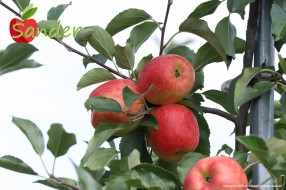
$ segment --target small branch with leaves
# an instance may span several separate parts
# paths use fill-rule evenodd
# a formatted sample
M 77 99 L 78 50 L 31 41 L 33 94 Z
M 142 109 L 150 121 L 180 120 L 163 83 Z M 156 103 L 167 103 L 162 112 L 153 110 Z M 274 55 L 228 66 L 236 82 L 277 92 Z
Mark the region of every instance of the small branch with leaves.
M 93 58 L 93 57 L 82 52 L 76 49 L 62 41 L 56 38 L 52 38 L 61 44 L 69 51 L 79 55 L 95 63 L 103 68 L 104 68 L 110 72 L 124 79 L 131 79 L 127 76 L 126 76 L 118 71 L 117 71 L 110 67 Z M 14 10 L 6 4 L 2 2 L 0 2 L 1 5 L 13 13 L 17 16 L 21 18 L 21 14 Z

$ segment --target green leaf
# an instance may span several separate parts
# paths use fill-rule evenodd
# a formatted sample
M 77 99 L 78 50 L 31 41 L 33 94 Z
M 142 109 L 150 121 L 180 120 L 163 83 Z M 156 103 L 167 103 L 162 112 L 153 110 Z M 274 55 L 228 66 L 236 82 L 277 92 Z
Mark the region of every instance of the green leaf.
M 69 5 L 71 5 L 71 1 L 70 4 L 61 4 L 56 7 L 49 8 L 51 9 L 48 12 L 47 16 L 47 20 L 55 20 L 57 21 L 62 14 Z
M 114 52 L 114 42 L 112 38 L 108 32 L 99 26 L 88 26 L 90 27 L 85 27 L 78 31 L 76 35 L 75 40 L 78 44 L 82 46 L 86 46 L 88 42 L 98 53 L 102 55 L 108 59 L 112 61 L 113 56 Z
M 282 119 L 280 119 L 276 124 L 275 122 L 274 129 L 274 136 L 277 138 L 281 139 L 286 140 L 286 120 Z
M 217 52 L 213 46 L 211 46 L 208 42 L 206 43 L 198 49 L 196 56 L 196 58 L 194 64 L 194 69 L 197 71 L 201 70 L 207 65 L 214 62 L 222 62 L 223 60 L 219 54 Z M 243 53 L 245 48 L 245 41 L 239 38 L 235 38 L 234 44 L 236 53 Z M 229 66 L 230 62 L 228 59 L 227 66 Z
M 196 7 L 194 11 L 187 17 L 189 18 L 199 18 L 209 15 L 213 14 L 222 1 L 216 0 L 209 0 L 211 1 L 204 2 L 200 4 L 200 5 Z
M 121 45 L 117 45 L 114 47 L 115 51 L 114 54 L 116 62 L 116 66 L 117 65 L 121 68 L 129 70 L 133 70 L 135 59 L 134 51 L 133 46 L 127 43 L 128 44 L 124 47 L 120 46 Z
M 196 58 L 194 64 L 194 68 L 196 71 L 200 71 L 201 70 L 207 65 L 214 62 L 221 62 L 223 61 L 221 57 L 217 52 L 213 46 L 211 46 L 211 44 L 207 42 L 208 43 L 206 43 L 198 49 Z
M 38 51 L 38 49 L 32 45 L 31 44 L 23 43 L 14 43 L 9 45 L 6 49 L 0 52 L 0 75 L 16 70 L 30 66 L 31 68 L 39 66 L 37 64 L 33 64 L 26 62 L 29 57 L 36 51 Z
M 121 105 L 116 101 L 112 99 L 106 98 L 107 97 L 95 96 L 97 97 L 92 97 L 86 100 L 88 101 L 85 102 L 85 106 L 87 110 L 91 110 L 93 109 L 97 111 L 98 112 L 111 112 L 120 113 L 122 112 Z
M 215 90 L 209 90 L 204 92 L 203 91 L 203 95 L 208 99 L 220 105 L 228 112 L 232 114 L 235 114 L 235 112 L 229 104 L 228 102 L 227 95 L 227 94 L 221 91 Z
M 285 168 L 286 160 L 285 162 L 286 154 L 286 149 L 285 151 L 286 141 L 284 140 L 278 139 L 274 137 L 266 140 L 263 140 L 262 138 L 255 135 L 251 135 L 249 136 L 245 136 L 237 137 L 237 140 L 241 143 L 248 149 L 252 152 L 251 153 L 249 159 L 249 164 L 253 164 L 259 161 L 260 162 L 262 163 L 272 177 L 277 179 L 276 181 L 277 185 L 282 185 L 283 181 L 281 180 L 281 176 L 285 174 Z
M 127 184 L 133 187 L 143 188 L 152 189 L 160 189 L 164 190 L 171 189 L 179 189 L 181 185 L 180 182 L 176 176 L 172 173 L 159 167 L 152 164 L 143 163 L 134 167 L 131 171 L 131 175 L 132 179 L 127 181 Z
M 76 33 L 75 40 L 78 44 L 85 47 L 87 44 L 89 36 L 94 32 L 94 27 L 92 26 L 88 27 L 85 27 L 81 29 Z
M 28 5 L 29 7 L 30 1 L 30 0 L 12 0 L 21 11 L 23 11 Z
M 192 33 L 204 39 L 210 43 L 208 44 L 211 44 L 219 54 L 223 60 L 223 61 L 227 62 L 226 53 L 221 43 L 216 35 L 212 32 L 208 26 L 207 22 L 203 20 L 195 18 L 188 18 L 181 24 L 179 28 L 180 32 L 187 32 Z
M 285 160 L 286 158 L 286 151 L 285 147 L 286 145 L 286 141 L 282 139 L 277 139 L 279 138 L 272 137 L 272 138 L 265 140 L 267 147 L 269 151 L 269 152 L 273 152 L 277 154 L 282 156 Z
M 156 118 L 152 115 L 150 114 L 145 114 L 142 120 L 140 125 L 142 126 L 151 127 L 158 130 L 159 128 Z
M 152 57 L 153 58 L 152 54 L 149 54 L 149 55 L 142 58 L 139 62 L 137 67 L 134 72 L 136 77 L 137 79 L 139 75 L 139 74 L 144 66 L 150 61 L 151 61 Z
M 145 138 L 145 131 L 143 127 L 142 129 L 134 131 L 122 137 L 121 141 L 120 142 L 119 147 L 121 155 L 121 159 L 123 157 L 128 157 L 134 150 L 138 150 L 140 154 L 140 160 L 141 162 L 145 162 L 152 163 L 152 159 L 147 150 Z
M 198 161 L 207 156 L 204 156 L 203 154 L 195 152 L 190 152 L 185 155 L 178 165 L 177 170 L 178 170 L 179 178 L 182 184 L 183 184 L 186 176 L 189 171 L 194 164 Z
M 13 117 L 12 121 L 25 135 L 27 137 L 36 153 L 41 156 L 43 154 L 45 147 L 45 145 L 43 135 L 41 131 L 32 121 L 20 118 L 14 117 Z
M 231 23 L 230 18 L 230 16 L 228 16 L 224 18 L 217 24 L 215 31 L 215 33 L 218 37 L 227 55 L 231 56 L 231 57 L 235 58 L 235 52 L 234 41 L 236 37 L 236 30 L 235 26 Z
M 204 86 L 204 74 L 203 70 L 201 70 L 196 72 L 195 73 L 195 82 L 193 87 L 189 94 L 190 94 L 190 95 L 195 93 L 198 89 L 202 90 Z
M 106 28 L 106 31 L 110 33 L 112 36 L 121 31 L 129 27 L 137 24 L 146 20 L 150 20 L 151 18 L 151 16 L 143 10 L 135 9 L 131 8 L 133 9 L 128 9 L 121 12 L 112 19 L 108 24 Z
M 283 47 L 285 39 L 281 40 L 279 40 L 274 42 L 274 46 L 277 51 L 280 52 L 282 47 Z M 283 40 L 284 40 L 284 41 L 283 42 Z
M 141 46 L 153 33 L 158 27 L 158 23 L 154 22 L 145 22 L 143 23 L 138 25 L 133 28 L 130 34 L 130 36 L 128 40 L 126 41 L 129 43 L 133 46 L 134 52 L 135 54 L 137 51 Z
M 286 61 L 279 53 L 278 55 L 279 61 L 279 65 L 282 69 L 284 74 L 286 73 Z
M 235 52 L 236 54 L 241 53 L 239 54 L 244 53 L 246 44 L 245 40 L 242 39 L 238 37 L 236 37 L 234 43 L 235 48 Z
M 140 152 L 136 149 L 134 149 L 129 155 L 127 159 L 128 163 L 129 170 L 130 169 L 131 169 L 140 164 L 141 163 L 140 160 Z
M 237 137 L 237 140 L 242 144 L 255 155 L 264 166 L 268 169 L 270 168 L 269 163 L 269 158 L 268 149 L 264 140 L 261 138 L 255 135 L 250 135 L 248 136 L 243 136 Z
M 108 181 L 106 181 L 106 186 L 104 186 L 104 190 L 113 190 L 118 189 L 119 186 L 120 188 L 120 190 L 130 190 L 130 188 L 127 184 L 126 181 L 130 179 L 130 177 L 129 173 L 118 173 L 118 174 L 113 176 L 108 179 Z
M 257 83 L 252 87 L 249 86 L 242 90 L 241 94 L 238 100 L 238 104 L 236 105 L 240 106 L 249 101 L 252 100 L 257 97 L 261 95 L 269 90 L 275 86 L 275 82 L 261 81 Z
M 92 177 L 90 173 L 88 173 L 85 169 L 80 166 L 79 167 L 74 164 L 74 166 L 78 175 L 80 188 L 84 190 L 103 190 L 102 186 Z
M 7 155 L 0 158 L 0 167 L 4 168 L 17 172 L 27 174 L 34 175 L 38 175 L 37 173 L 33 171 L 33 169 L 21 160 L 17 158 L 12 156 Z
M 121 126 L 117 124 L 105 123 L 101 124 L 100 124 L 95 131 L 95 132 L 92 138 L 89 142 L 88 147 L 84 156 L 82 160 L 81 159 L 81 163 L 83 166 L 90 160 L 88 159 L 92 159 L 92 157 L 96 155 L 97 151 L 104 142 L 108 139 L 114 134 L 118 131 L 124 128 L 124 126 Z
M 221 148 L 218 150 L 216 155 L 218 156 L 221 152 L 225 152 L 226 154 L 231 155 L 231 154 L 233 151 L 233 149 L 229 146 L 227 144 L 223 144 Z
M 33 4 L 31 4 L 27 7 L 26 7 L 22 14 L 21 18 L 22 20 L 26 20 L 33 16 L 36 12 L 37 11 L 37 7 L 34 7 L 33 9 Z
M 95 170 L 99 170 L 104 169 L 104 168 L 117 154 L 117 153 L 114 149 L 110 148 L 99 148 L 93 156 L 89 158 L 87 162 L 85 163 L 85 167 L 86 167 L 93 171 Z
M 55 158 L 65 155 L 69 149 L 69 148 L 75 144 L 76 144 L 76 138 L 74 134 L 66 132 L 61 124 L 52 124 L 51 127 L 48 132 L 49 139 L 48 141 L 47 148 L 51 151 Z
M 2 70 L 0 70 L 0 75 L 2 75 L 10 72 L 19 70 L 27 68 L 37 68 L 41 66 L 42 66 L 42 65 L 33 60 L 24 60 L 20 62 L 14 66 L 8 67 Z
M 107 60 L 106 57 L 105 57 L 100 54 L 95 54 L 91 56 L 92 58 L 98 61 L 103 64 L 105 64 Z M 94 62 L 86 58 L 83 58 L 83 64 L 86 68 L 89 63 L 93 63 Z
M 58 181 L 57 183 L 54 179 L 48 179 L 44 180 L 40 180 L 33 182 L 36 183 L 37 183 L 48 186 L 49 187 L 51 187 L 55 189 L 62 190 L 72 190 L 72 189 L 67 187 L 63 185 L 60 185 Z M 77 183 L 75 180 L 74 180 L 66 178 L 59 178 L 59 179 L 68 183 L 72 185 L 75 185 L 76 187 Z
M 286 4 L 285 0 L 276 0 L 274 1 L 275 3 L 276 4 L 283 8 L 283 10 L 286 10 Z
M 254 67 L 256 68 L 248 68 L 244 69 L 243 73 L 231 82 L 228 95 L 228 99 L 231 107 L 232 105 L 234 109 L 237 112 L 240 105 L 241 105 L 254 98 L 259 96 L 270 89 L 270 88 L 274 86 L 274 82 L 261 81 L 257 83 L 252 87 L 247 86 L 253 78 L 258 74 L 264 72 L 268 72 L 272 73 L 275 72 L 268 69 L 263 69 L 259 67 Z
M 199 143 L 197 147 L 194 152 L 197 152 L 202 154 L 205 155 L 209 156 L 210 154 L 210 140 L 209 142 L 210 134 L 210 130 L 208 124 L 206 120 L 201 114 L 197 114 L 196 112 L 193 112 L 195 115 L 198 123 L 200 136 L 199 141 Z
M 100 27 L 99 26 L 95 26 L 93 27 L 93 31 L 91 34 L 88 38 L 88 41 L 91 46 L 97 51 L 108 59 L 112 61 L 113 56 L 114 52 L 114 45 L 115 45 L 113 40 L 109 33 Z
M 127 111 L 131 105 L 136 101 L 141 98 L 143 98 L 144 94 L 139 95 L 135 93 L 127 86 L 125 87 L 124 87 L 122 91 L 123 98 L 125 105 Z
M 276 4 L 273 4 L 271 10 L 270 15 L 271 13 L 272 25 L 272 31 L 274 35 L 275 39 L 275 41 L 277 41 L 284 38 L 286 34 L 286 22 L 284 18 L 286 17 L 286 13 L 281 7 Z
M 83 75 L 77 85 L 77 90 L 79 90 L 85 87 L 102 82 L 108 81 L 111 80 L 116 79 L 116 77 L 108 71 L 106 69 L 102 68 L 95 68 L 93 69 L 92 69 Z
M 247 164 L 248 157 L 248 153 L 243 152 L 239 152 L 235 151 L 233 154 L 233 159 L 234 159 L 240 164 L 242 168 L 245 168 Z
M 63 28 L 59 21 L 51 20 L 45 20 L 38 22 L 37 26 L 38 24 L 39 31 L 37 35 L 38 36 L 41 31 L 44 35 L 49 37 L 50 38 L 55 38 L 59 40 L 62 40 L 63 38 Z
M 202 114 L 203 112 L 202 108 L 199 106 L 201 106 L 201 102 L 197 100 L 197 99 L 192 96 L 195 94 L 191 94 L 193 95 L 189 98 L 185 98 L 177 103 L 181 105 L 182 105 L 198 112 Z
M 115 176 L 126 172 L 129 172 L 130 168 L 131 169 L 128 164 L 128 157 L 122 157 L 122 155 L 120 160 L 115 159 L 110 162 L 109 165 L 110 170 L 111 174 L 111 176 Z M 132 152 L 131 150 L 130 154 Z M 128 155 L 129 157 L 129 154 Z
M 185 58 L 192 64 L 194 63 L 196 56 L 195 52 L 188 47 L 184 46 L 175 46 L 177 47 L 173 48 L 166 53 L 169 54 L 174 54 L 179 55 Z
M 227 0 L 227 7 L 230 13 L 236 13 L 240 14 L 241 17 L 244 18 L 245 11 L 244 10 L 246 5 L 248 5 L 248 4 L 253 2 L 256 0 L 239 0 L 241 1 L 233 0 Z

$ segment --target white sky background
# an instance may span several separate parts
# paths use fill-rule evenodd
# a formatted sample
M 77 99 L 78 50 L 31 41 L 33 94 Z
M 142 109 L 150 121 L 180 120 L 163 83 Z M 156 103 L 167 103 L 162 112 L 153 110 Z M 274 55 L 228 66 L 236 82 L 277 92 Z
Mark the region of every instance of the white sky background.
M 48 139 L 47 133 L 52 123 L 61 123 L 67 132 L 75 133 L 77 138 L 77 144 L 71 148 L 66 156 L 58 158 L 55 173 L 59 177 L 67 177 L 77 179 L 74 170 L 69 158 L 78 164 L 86 149 L 85 141 L 91 138 L 94 131 L 90 123 L 90 113 L 86 111 L 83 104 L 96 85 L 77 91 L 76 86 L 81 76 L 96 65 L 91 63 L 86 70 L 82 63 L 82 57 L 68 51 L 58 43 L 41 35 L 31 43 L 40 50 L 31 57 L 45 66 L 35 69 L 27 69 L 0 76 L 0 156 L 11 155 L 20 158 L 40 174 L 46 176 L 40 161 L 25 136 L 11 121 L 11 116 L 29 119 L 36 123 L 42 129 L 46 143 Z M 98 1 L 92 0 L 78 1 L 74 0 L 60 18 L 62 26 L 83 26 L 98 25 L 104 28 L 117 13 L 129 8 L 137 8 L 142 9 L 149 13 L 155 20 L 163 22 L 166 8 L 167 0 L 147 0 L 143 1 L 135 0 L 112 0 Z M 228 72 L 224 63 L 208 65 L 205 70 L 205 89 L 219 89 L 223 82 L 236 76 L 241 72 L 242 64 L 242 55 L 237 55 Z M 205 114 L 211 130 L 211 146 L 212 155 L 216 154 L 217 150 L 225 143 L 234 146 L 234 137 L 230 135 L 234 128 L 232 123 L 215 115 Z M 1 179 L 0 184 L 0 190 L 15 190 L 20 188 L 30 190 L 47 190 L 52 189 L 45 186 L 32 183 L 40 178 L 14 172 L 0 168 Z M 181 0 L 174 0 L 170 13 L 166 33 L 166 40 L 177 31 L 180 24 L 194 9 L 198 5 L 197 1 Z M 17 17 L 0 5 L 1 20 L 0 25 L 0 49 L 5 49 L 7 45 L 13 43 L 9 33 L 9 23 L 12 18 Z M 46 19 L 46 15 L 50 7 L 69 3 L 69 0 L 39 0 L 32 1 L 39 11 L 32 17 L 38 21 Z M 158 42 L 160 33 L 158 29 L 148 42 L 141 47 L 136 55 L 137 63 L 142 57 L 152 53 L 156 57 L 160 51 Z M 188 40 L 194 40 L 189 46 L 195 52 L 205 41 L 191 34 L 181 34 L 174 38 L 176 42 Z M 225 3 L 216 10 L 217 15 L 205 18 L 213 31 L 216 23 L 228 14 Z M 243 20 L 236 14 L 232 14 L 231 18 L 237 29 L 238 36 L 245 39 L 245 28 L 247 20 Z M 130 29 L 115 36 L 115 43 L 123 45 L 129 36 Z M 51 172 L 53 156 L 48 150 L 44 152 L 44 160 Z M 84 53 L 84 48 L 81 47 L 70 37 L 63 40 Z M 214 107 L 218 105 L 207 101 L 204 106 Z M 16 9 L 11 0 L 2 0 L 6 3 Z M 90 54 L 95 53 L 90 47 Z

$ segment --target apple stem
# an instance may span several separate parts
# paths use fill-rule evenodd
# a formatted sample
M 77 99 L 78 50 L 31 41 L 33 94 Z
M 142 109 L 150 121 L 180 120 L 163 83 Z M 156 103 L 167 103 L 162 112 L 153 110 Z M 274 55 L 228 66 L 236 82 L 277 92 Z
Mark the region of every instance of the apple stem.
M 210 183 L 212 178 L 209 176 L 205 176 L 205 182 Z
M 257 162 L 254 162 L 246 166 L 244 169 L 245 172 L 251 167 L 261 162 L 259 161 L 255 161 Z
M 144 118 L 142 117 L 146 114 L 148 114 L 154 109 L 158 107 L 156 106 L 149 108 L 145 108 L 147 109 L 143 111 L 138 113 L 136 116 L 132 117 L 132 121 L 135 121 L 139 119 Z
M 163 44 L 163 49 L 166 48 L 168 44 L 172 41 L 174 37 L 180 33 L 182 32 L 179 31 L 175 33 L 165 44 L 164 46 Z
M 163 53 L 164 47 L 165 49 L 164 44 L 164 40 L 166 27 L 169 14 L 170 8 L 173 2 L 172 0 L 169 0 L 168 3 L 166 11 L 165 18 L 161 31 L 161 35 L 160 50 L 159 55 L 162 55 Z

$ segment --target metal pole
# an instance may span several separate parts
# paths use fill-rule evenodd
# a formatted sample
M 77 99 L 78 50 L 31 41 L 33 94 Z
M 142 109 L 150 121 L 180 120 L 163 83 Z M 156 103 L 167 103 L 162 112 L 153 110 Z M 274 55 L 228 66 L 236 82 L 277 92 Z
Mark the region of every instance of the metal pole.
M 259 67 L 264 63 L 268 66 L 274 66 L 274 42 L 271 31 L 271 21 L 270 12 L 273 0 L 260 0 L 258 20 L 258 26 L 256 43 L 256 47 L 254 57 L 254 66 Z M 253 102 L 251 108 L 251 133 L 259 136 L 265 139 L 273 137 L 274 115 L 274 90 L 272 89 Z M 253 185 L 258 185 L 262 183 L 270 177 L 266 169 L 260 164 L 253 167 Z M 273 181 L 269 180 L 265 185 L 273 185 Z M 266 188 L 270 190 L 274 188 Z

